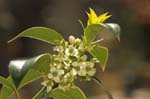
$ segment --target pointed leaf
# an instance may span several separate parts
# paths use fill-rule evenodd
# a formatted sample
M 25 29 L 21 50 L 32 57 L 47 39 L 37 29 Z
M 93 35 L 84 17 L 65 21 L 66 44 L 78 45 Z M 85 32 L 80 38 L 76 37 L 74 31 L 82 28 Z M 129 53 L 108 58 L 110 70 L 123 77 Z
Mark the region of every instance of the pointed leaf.
M 91 24 L 93 25 L 89 25 L 85 30 L 84 34 L 87 41 L 87 44 L 89 44 L 93 42 L 98 34 L 106 28 L 101 24 Z
M 11 83 L 5 78 L 1 76 L 0 77 L 0 84 L 4 85 L 2 86 L 7 86 L 8 88 L 13 89 L 13 87 L 12 83 Z
M 10 97 L 14 92 L 14 90 L 13 89 L 6 86 L 3 86 L 1 92 L 1 94 L 0 99 L 10 99 Z M 7 79 L 7 81 L 13 85 L 15 87 L 14 83 L 10 75 Z
M 51 59 L 50 54 L 43 54 L 41 55 L 40 55 L 36 57 L 30 59 L 24 60 L 14 60 L 10 62 L 9 66 L 9 70 L 12 77 L 14 81 L 16 86 L 20 88 L 21 87 L 39 78 L 40 78 L 41 74 L 41 72 L 48 72 Z
M 51 97 L 52 95 L 52 98 L 57 99 L 86 99 L 86 97 L 83 93 L 80 88 L 76 87 L 72 88 L 69 90 L 64 91 L 57 88 L 53 90 L 50 94 Z
M 19 85 L 17 86 L 18 88 L 19 89 L 28 84 L 40 78 L 41 78 L 41 72 L 40 72 L 36 70 L 31 68 L 31 69 L 28 70 L 28 71 L 20 81 Z
M 104 71 L 106 67 L 106 63 L 108 58 L 108 48 L 100 46 L 94 46 L 93 49 L 92 49 L 89 51 L 94 57 L 98 59 L 102 69 Z
M 11 42 L 17 39 L 18 38 L 23 37 L 27 37 L 43 41 L 51 44 L 55 44 L 57 42 L 62 40 L 63 38 L 59 33 L 49 28 L 43 27 L 34 27 L 30 28 L 22 32 L 12 39 L 7 42 Z
M 113 33 L 114 33 L 115 37 L 117 37 L 118 41 L 120 41 L 120 26 L 118 24 L 114 23 L 105 23 L 104 26 L 108 29 Z

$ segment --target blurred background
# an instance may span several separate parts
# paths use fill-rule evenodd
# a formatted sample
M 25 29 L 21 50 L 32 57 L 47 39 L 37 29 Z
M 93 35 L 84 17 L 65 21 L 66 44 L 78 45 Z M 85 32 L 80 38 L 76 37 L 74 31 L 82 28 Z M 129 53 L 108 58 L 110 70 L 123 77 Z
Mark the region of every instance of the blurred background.
M 86 25 L 87 18 L 86 11 L 89 11 L 89 7 L 94 9 L 98 15 L 105 12 L 109 12 L 112 16 L 107 22 L 109 23 L 113 22 L 119 24 L 121 28 L 121 39 L 120 44 L 111 34 L 107 33 L 104 36 L 107 38 L 103 45 L 108 47 L 110 53 L 108 62 L 106 72 L 102 72 L 99 67 L 98 69 L 97 78 L 101 79 L 108 88 L 112 93 L 115 99 L 150 99 L 150 0 L 0 0 L 0 76 L 8 77 L 8 67 L 9 61 L 13 59 L 33 57 L 42 53 L 50 52 L 52 46 L 48 44 L 39 41 L 26 38 L 22 38 L 15 41 L 9 44 L 6 42 L 10 39 L 25 29 L 35 26 L 44 26 L 49 27 L 54 29 L 63 35 L 67 39 L 69 35 L 73 35 L 80 38 L 83 32 L 81 27 L 78 21 L 80 19 Z M 87 99 L 107 99 L 104 93 L 98 87 L 94 82 L 86 83 L 88 82 L 83 82 L 79 85 L 89 98 Z M 21 99 L 29 99 L 33 96 L 40 86 L 38 84 L 41 82 L 35 82 L 23 88 L 20 92 L 24 98 Z

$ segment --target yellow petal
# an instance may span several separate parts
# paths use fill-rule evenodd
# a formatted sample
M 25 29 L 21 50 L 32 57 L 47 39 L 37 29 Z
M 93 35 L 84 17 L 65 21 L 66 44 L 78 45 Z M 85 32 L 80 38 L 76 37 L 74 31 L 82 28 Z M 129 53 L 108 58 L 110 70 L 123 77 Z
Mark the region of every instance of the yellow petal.
M 102 23 L 106 20 L 112 16 L 107 14 L 109 13 L 105 13 L 99 16 L 98 17 L 98 23 Z
M 90 8 L 90 16 L 89 21 L 93 24 L 97 23 L 98 19 L 96 14 L 93 9 Z

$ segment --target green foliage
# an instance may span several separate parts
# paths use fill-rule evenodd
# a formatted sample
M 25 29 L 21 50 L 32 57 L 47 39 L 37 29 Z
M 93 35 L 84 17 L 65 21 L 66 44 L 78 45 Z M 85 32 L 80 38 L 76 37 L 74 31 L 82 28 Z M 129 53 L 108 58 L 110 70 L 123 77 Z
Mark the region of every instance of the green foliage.
M 108 23 L 104 24 L 106 23 L 102 23 L 100 24 L 93 24 L 86 27 L 84 33 L 86 41 L 85 44 L 90 44 L 96 39 L 97 35 L 101 33 L 102 31 L 106 29 L 109 30 L 111 31 L 109 32 L 112 32 L 118 40 L 119 42 L 120 40 L 120 28 L 118 24 L 112 23 Z
M 13 83 L 11 83 L 5 78 L 0 76 L 0 84 L 1 84 L 11 89 L 13 89 L 14 88 L 12 84 Z
M 89 52 L 95 57 L 98 59 L 102 69 L 104 71 L 106 67 L 106 63 L 108 58 L 108 48 L 100 46 L 94 46 Z
M 86 99 L 86 97 L 83 93 L 80 88 L 76 87 L 72 88 L 69 89 L 71 90 L 68 90 L 64 91 L 57 88 L 53 90 L 50 94 L 50 96 L 54 98 L 55 99 Z
M 101 24 L 94 24 L 87 26 L 85 29 L 85 30 L 84 34 L 87 42 L 85 43 L 90 44 L 95 40 L 95 39 L 98 34 L 106 28 Z
M 2 84 L 3 85 L 1 95 L 1 99 L 9 99 L 12 94 L 15 93 L 18 99 L 20 99 L 20 97 L 18 93 L 18 90 L 24 86 L 40 78 L 45 74 L 46 74 L 46 80 L 42 83 L 51 90 L 50 92 L 44 87 L 31 99 L 39 99 L 50 96 L 51 97 L 55 99 L 86 99 L 86 97 L 80 88 L 76 87 L 73 82 L 75 78 L 71 79 L 69 78 L 73 77 L 79 73 L 82 79 L 84 76 L 86 80 L 91 80 L 91 79 L 97 83 L 104 92 L 105 92 L 109 99 L 113 99 L 111 94 L 108 90 L 102 83 L 102 82 L 93 76 L 94 75 L 96 70 L 94 67 L 94 63 L 92 63 L 93 61 L 88 62 L 87 59 L 82 57 L 85 56 L 85 52 L 89 52 L 92 56 L 98 60 L 100 64 L 103 71 L 105 70 L 108 57 L 108 48 L 102 46 L 98 46 L 97 43 L 102 40 L 95 41 L 96 38 L 99 33 L 106 29 L 110 30 L 116 36 L 119 41 L 120 39 L 120 26 L 114 23 L 103 23 L 104 21 L 110 17 L 110 15 L 106 15 L 109 13 L 105 13 L 99 16 L 98 17 L 94 11 L 95 10 L 90 9 L 90 13 L 88 13 L 88 18 L 89 16 L 87 27 L 85 28 L 81 21 L 79 21 L 81 24 L 84 31 L 83 39 L 76 38 L 76 39 L 72 36 L 70 36 L 69 42 L 65 41 L 63 37 L 58 33 L 56 31 L 49 28 L 43 27 L 33 27 L 26 30 L 22 32 L 8 42 L 11 42 L 21 37 L 26 37 L 35 39 L 46 42 L 51 44 L 55 44 L 55 51 L 59 52 L 59 56 L 47 54 L 42 54 L 33 58 L 32 58 L 25 60 L 12 60 L 9 65 L 9 71 L 10 75 L 7 79 L 2 77 L 0 77 L 0 84 Z M 61 70 L 56 70 L 59 69 L 55 67 L 55 65 L 59 66 L 59 64 L 53 63 L 60 60 L 61 56 L 62 60 L 67 57 L 67 58 L 69 58 L 63 61 L 63 65 L 73 64 L 74 61 L 74 67 L 71 72 L 71 70 L 69 67 L 69 72 L 67 73 L 63 71 L 63 69 L 67 70 L 65 66 L 58 68 Z M 60 86 L 58 82 L 60 81 L 59 76 L 58 78 L 59 75 L 64 77 L 64 79 L 61 87 L 64 87 L 71 88 L 67 90 L 59 88 Z M 75 62 L 80 62 L 81 65 L 86 67 L 86 69 L 82 67 L 78 67 L 78 63 Z M 52 77 L 53 76 L 51 72 L 49 71 L 55 72 L 56 76 Z M 47 80 L 47 76 L 48 75 L 52 78 Z M 55 88 L 52 87 L 54 84 L 58 86 Z M 81 72 L 76 71 L 76 69 L 83 69 L 79 71 Z M 59 81 L 56 83 L 54 83 L 54 81 Z M 53 78 L 56 80 L 51 80 Z M 85 69 L 85 72 L 82 70 Z M 74 85 L 71 87 L 69 86 Z M 70 80 L 65 80 L 68 79 Z
M 13 93 L 15 90 L 12 88 L 5 86 L 3 86 L 1 92 L 1 94 L 0 99 L 10 99 L 10 97 Z M 14 83 L 11 76 L 10 75 L 7 79 L 8 82 L 15 87 Z
M 9 66 L 9 70 L 10 74 L 12 77 L 14 81 L 16 86 L 19 87 L 25 85 L 30 82 L 34 80 L 35 79 L 39 78 L 41 76 L 41 72 L 47 72 L 50 64 L 51 58 L 50 59 L 50 54 L 44 54 L 40 55 L 36 57 L 30 59 L 24 60 L 14 60 L 10 62 Z
M 9 77 L 8 79 L 8 83 L 9 82 L 14 85 L 15 83 L 16 89 L 19 89 L 29 83 L 35 81 L 35 80 L 40 78 L 42 74 L 42 72 L 47 72 L 48 68 L 50 64 L 51 60 L 50 54 L 43 54 L 41 55 L 40 55 L 36 57 L 30 59 L 24 60 L 14 60 L 10 62 L 9 67 L 10 74 L 12 77 L 13 78 Z M 10 91 L 8 91 L 9 90 L 8 87 L 3 86 L 3 88 L 1 96 L 4 98 L 1 99 L 8 99 L 6 98 L 3 97 L 9 97 L 14 91 L 15 90 L 10 89 Z M 10 93 L 6 94 L 8 92 L 7 91 Z
M 12 39 L 8 41 L 9 43 L 17 39 L 18 38 L 23 37 L 27 37 L 35 39 L 46 42 L 51 44 L 55 44 L 63 39 L 63 37 L 57 32 L 49 28 L 43 27 L 33 27 L 31 28 L 30 28 L 22 32 Z
M 120 26 L 118 24 L 114 23 L 107 23 L 103 25 L 112 32 L 118 40 L 119 42 L 120 40 Z

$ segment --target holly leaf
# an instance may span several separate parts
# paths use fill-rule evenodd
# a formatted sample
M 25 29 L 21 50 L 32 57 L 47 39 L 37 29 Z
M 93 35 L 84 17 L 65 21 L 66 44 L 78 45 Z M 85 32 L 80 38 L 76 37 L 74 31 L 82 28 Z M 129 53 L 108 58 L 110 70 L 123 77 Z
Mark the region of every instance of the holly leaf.
M 52 44 L 55 44 L 63 39 L 63 37 L 57 32 L 56 31 L 49 28 L 43 27 L 33 27 L 28 29 L 27 29 L 19 34 L 15 37 L 8 41 L 8 43 L 9 43 L 17 39 L 18 38 L 22 37 L 26 37 L 35 39 L 45 42 Z
M 10 96 L 13 94 L 14 90 L 12 87 L 5 86 L 3 86 L 1 92 L 1 94 L 0 99 L 10 99 Z M 13 85 L 14 88 L 15 87 L 14 83 L 10 75 L 7 79 L 8 82 Z
M 120 40 L 120 32 L 121 30 L 119 25 L 115 23 L 106 23 L 103 25 L 107 28 L 106 29 L 110 30 L 110 32 L 112 32 L 118 40 L 119 42 Z
M 86 42 L 87 44 L 91 44 L 95 39 L 99 33 L 103 31 L 105 29 L 104 25 L 100 24 L 94 24 L 87 26 L 85 29 L 84 36 L 85 34 Z
M 61 90 L 58 88 L 57 88 L 53 90 L 52 91 L 50 94 L 51 97 L 55 99 L 86 99 L 86 97 L 83 93 L 80 88 L 76 87 L 72 88 L 70 88 L 70 89 L 65 91 Z
M 94 56 L 93 57 L 97 58 L 98 59 L 100 64 L 103 71 L 105 71 L 107 61 L 108 57 L 108 48 L 100 46 L 96 46 L 98 45 L 95 46 L 90 50 L 89 51 L 90 54 Z
M 51 58 L 50 54 L 44 54 L 37 56 L 33 58 L 25 60 L 12 60 L 9 65 L 9 70 L 10 74 L 12 77 L 17 88 L 20 88 L 29 83 L 41 77 L 41 73 L 44 72 L 48 72 L 50 63 L 51 62 Z

